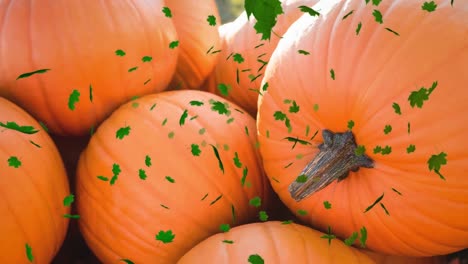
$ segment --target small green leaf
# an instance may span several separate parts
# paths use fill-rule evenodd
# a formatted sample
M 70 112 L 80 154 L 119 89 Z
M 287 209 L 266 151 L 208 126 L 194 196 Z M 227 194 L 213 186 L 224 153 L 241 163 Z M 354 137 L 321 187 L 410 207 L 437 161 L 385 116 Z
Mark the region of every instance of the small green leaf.
M 300 216 L 304 216 L 307 215 L 307 211 L 302 209 L 298 209 L 300 210 L 297 210 L 297 214 L 302 215 Z
M 165 244 L 173 242 L 174 238 L 175 238 L 175 234 L 173 234 L 171 230 L 164 231 L 162 230 L 155 236 L 156 240 L 163 242 Z
M 74 214 L 64 214 L 63 216 L 64 218 L 75 219 L 80 219 L 80 215 Z
M 66 196 L 63 201 L 63 205 L 66 206 L 70 206 L 74 201 L 75 196 L 73 194 L 69 194 L 71 195 Z
M 372 0 L 373 5 L 378 6 L 381 2 L 383 0 Z
M 387 155 L 391 153 L 392 151 L 392 147 L 387 145 L 381 150 L 381 154 L 383 155 Z
M 130 132 L 131 129 L 130 126 L 126 126 L 126 127 L 119 128 L 116 132 L 116 138 L 120 139 L 121 140 L 126 136 L 128 136 Z
M 218 161 L 218 165 L 223 174 L 224 174 L 224 168 L 223 163 L 221 159 L 218 151 L 216 147 L 215 146 L 210 144 L 213 150 L 214 154 Z
M 328 226 L 328 231 L 326 235 L 321 236 L 321 238 L 327 239 L 328 240 L 328 244 L 330 245 L 332 240 L 336 238 L 336 236 L 331 233 L 331 228 L 332 227 Z
M 122 261 L 126 263 L 127 264 L 133 264 L 135 263 L 128 259 L 120 259 L 120 261 Z
M 179 46 L 179 41 L 177 40 L 178 41 L 174 41 L 170 42 L 169 47 L 171 49 L 173 49 Z
M 408 154 L 414 152 L 416 148 L 415 145 L 411 144 L 407 147 L 407 149 L 406 150 Z
M 146 155 L 145 158 L 145 164 L 147 167 L 151 167 L 152 163 L 151 158 L 149 155 Z
M 298 53 L 301 54 L 306 55 L 310 55 L 310 52 L 309 52 L 305 50 L 298 50 Z
M 439 154 L 433 155 L 429 158 L 427 162 L 429 170 L 429 171 L 433 171 L 433 169 L 435 173 L 439 175 L 439 177 L 443 180 L 445 180 L 445 178 L 440 172 L 440 168 L 441 170 L 442 166 L 447 164 L 447 154 L 444 152 L 440 152 Z
M 173 179 L 173 178 L 169 176 L 165 176 L 165 178 L 168 182 L 173 183 L 175 183 L 175 179 Z
M 351 11 L 347 13 L 347 14 L 342 17 L 342 20 L 346 19 L 348 17 L 354 13 L 354 10 L 351 10 Z
M 429 2 L 424 2 L 421 8 L 423 8 L 421 9 L 428 12 L 432 12 L 436 10 L 437 6 L 437 4 L 433 1 Z
M 413 109 L 415 105 L 417 108 L 422 108 L 424 102 L 428 100 L 430 95 L 437 86 L 439 82 L 435 81 L 429 89 L 423 87 L 416 91 L 412 91 L 409 97 L 408 98 L 409 103 L 410 101 L 410 105 Z
M 331 69 L 330 71 L 330 75 L 332 80 L 335 80 L 335 73 L 334 69 Z
M 126 54 L 123 50 L 119 49 L 115 51 L 115 54 L 118 56 L 125 56 Z
M 293 223 L 293 221 L 291 220 L 287 220 L 280 223 L 284 225 L 285 225 Z
M 51 69 L 41 69 L 39 70 L 38 70 L 30 72 L 24 73 L 20 75 L 16 78 L 16 80 L 29 77 L 36 74 L 41 74 L 45 73 Z
M 77 89 L 73 90 L 69 97 L 68 104 L 68 108 L 73 111 L 74 109 L 75 111 L 75 106 L 79 101 L 80 93 Z
M 221 199 L 223 195 L 222 194 L 219 196 L 214 200 L 210 203 L 210 206 L 214 204 Z
M 231 240 L 224 240 L 221 242 L 228 244 L 232 244 L 235 242 Z
M 231 112 L 228 108 L 229 108 L 229 105 L 226 103 L 225 103 L 218 101 L 214 101 L 214 100 L 209 103 L 213 106 L 211 106 L 211 110 L 216 112 L 221 115 L 224 115 L 229 116 Z
M 204 105 L 204 103 L 200 101 L 190 101 L 190 103 L 189 101 L 190 105 L 195 106 L 200 106 Z
M 104 176 L 99 175 L 98 177 L 97 175 L 97 178 L 103 181 L 109 181 L 109 178 Z
M 143 61 L 141 62 L 151 62 L 152 61 L 152 57 L 150 56 L 143 56 L 141 60 Z
M 228 224 L 221 224 L 219 229 L 223 232 L 228 232 L 230 229 L 230 225 Z
M 360 230 L 360 235 L 359 242 L 360 240 L 360 245 L 362 248 L 366 248 L 367 234 L 367 229 L 363 226 Z
M 364 213 L 368 212 L 370 210 L 378 203 L 383 199 L 384 195 L 384 193 L 376 199 L 373 204 L 372 204 L 365 209 Z
M 234 163 L 237 168 L 241 168 L 242 166 L 242 164 L 238 156 L 238 153 L 236 152 L 233 154 L 235 155 L 233 159 Z
M 18 168 L 22 165 L 22 163 L 16 156 L 12 156 L 6 161 L 8 161 L 8 165 L 11 167 Z
M 344 243 L 348 246 L 352 246 L 357 239 L 358 237 L 358 232 L 353 232 L 350 237 L 346 238 L 344 241 Z
M 216 26 L 216 17 L 213 15 L 209 15 L 207 18 L 207 22 L 208 22 L 210 26 Z
M 383 22 L 383 18 L 382 13 L 378 10 L 374 10 L 372 14 L 373 14 L 374 17 L 376 22 L 382 24 Z
M 35 129 L 33 126 L 21 126 L 16 123 L 17 122 L 7 121 L 6 124 L 2 122 L 0 122 L 0 127 L 3 127 L 7 129 L 14 130 L 26 134 L 34 134 L 40 131 Z M 45 128 L 44 130 L 47 132 L 47 131 Z M 42 124 L 41 122 L 40 124 Z
M 184 125 L 186 120 L 188 116 L 188 110 L 184 110 L 184 111 L 181 116 L 179 120 L 179 125 L 182 126 Z
M 244 186 L 245 182 L 248 172 L 248 168 L 246 167 L 244 167 L 243 171 L 243 175 L 241 179 L 241 186 Z
M 309 7 L 303 5 L 298 7 L 299 8 L 301 12 L 307 13 L 311 16 L 320 16 L 320 13 L 313 9 Z
M 268 215 L 266 212 L 267 211 L 259 211 L 259 220 L 263 222 L 268 221 L 269 216 Z
M 142 169 L 139 169 L 139 178 L 142 180 L 146 180 L 147 176 L 146 171 Z
M 332 206 L 330 202 L 329 201 L 325 201 L 323 202 L 325 209 L 331 209 Z
M 298 183 L 304 183 L 306 182 L 308 178 L 307 179 L 307 175 L 303 174 L 302 174 L 298 176 L 295 181 Z
M 252 264 L 264 264 L 264 260 L 263 259 L 260 255 L 256 254 L 252 254 L 254 255 L 249 255 L 248 260 L 249 263 Z
M 360 35 L 359 34 L 362 28 L 362 24 L 363 23 L 359 22 L 356 29 L 356 35 Z
M 261 198 L 257 196 L 253 198 L 249 201 L 249 204 L 255 207 L 260 207 L 261 205 Z
M 358 145 L 355 150 L 356 151 L 354 151 L 357 156 L 359 156 L 364 155 L 364 154 L 366 150 L 364 146 L 362 145 Z
M 129 69 L 128 68 L 128 72 L 132 72 L 138 69 L 138 67 L 136 66 L 134 67 L 133 67 Z
M 392 130 L 392 126 L 390 125 L 385 125 L 383 132 L 384 130 L 384 134 L 389 134 Z
M 393 108 L 396 114 L 401 115 L 402 113 L 401 114 L 401 109 L 399 105 L 400 104 L 398 104 L 394 102 L 392 105 Z
M 198 144 L 191 144 L 191 152 L 193 156 L 200 156 L 201 152 L 201 150 Z
M 233 60 L 238 63 L 239 63 L 239 64 L 244 62 L 245 61 L 241 54 L 237 53 L 236 52 L 233 56 Z
M 347 126 L 349 130 L 352 130 L 353 126 L 354 128 L 355 122 L 353 120 L 349 120 Z
M 289 112 L 291 113 L 295 113 L 299 112 L 300 108 L 297 104 L 295 100 L 294 101 L 293 99 L 292 104 L 289 108 Z
M 34 257 L 32 252 L 32 248 L 27 242 L 25 245 L 26 254 L 28 261 L 32 263 L 34 261 Z
M 217 87 L 221 94 L 221 95 L 228 96 L 228 94 L 231 89 L 231 87 L 230 86 L 223 83 L 219 83 Z
M 163 7 L 162 11 L 166 17 L 170 18 L 172 17 L 172 13 L 170 9 L 171 8 L 165 7 Z

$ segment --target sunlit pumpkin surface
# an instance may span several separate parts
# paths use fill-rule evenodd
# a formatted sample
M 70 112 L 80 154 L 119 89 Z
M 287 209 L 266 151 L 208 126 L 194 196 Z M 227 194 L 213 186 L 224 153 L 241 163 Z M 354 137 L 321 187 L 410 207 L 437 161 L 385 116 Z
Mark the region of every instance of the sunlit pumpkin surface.
M 320 16 L 305 15 L 293 24 L 279 44 L 268 65 L 263 82 L 268 88 L 259 99 L 258 128 L 260 147 L 266 172 L 274 188 L 284 203 L 304 221 L 323 231 L 330 227 L 333 233 L 344 240 L 355 233 L 360 236 L 367 235 L 367 248 L 387 253 L 418 256 L 446 254 L 468 247 L 468 222 L 466 218 L 468 210 L 468 150 L 464 133 L 468 128 L 468 74 L 468 5 L 455 1 L 438 1 L 436 6 L 418 1 L 375 1 L 347 0 L 343 1 L 322 1 L 313 8 L 320 11 Z M 317 146 L 323 142 L 322 129 L 328 129 L 335 133 L 351 130 L 354 135 L 358 148 L 374 161 L 374 168 L 361 168 L 340 182 L 334 182 L 320 191 L 298 202 L 292 199 L 288 186 L 298 179 L 306 164 L 319 152 Z

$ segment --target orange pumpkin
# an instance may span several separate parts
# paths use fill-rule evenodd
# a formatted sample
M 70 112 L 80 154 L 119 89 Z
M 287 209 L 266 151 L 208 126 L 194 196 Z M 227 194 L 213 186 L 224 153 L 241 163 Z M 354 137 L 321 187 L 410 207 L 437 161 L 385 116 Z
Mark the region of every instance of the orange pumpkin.
M 0 192 L 2 200 L 0 202 L 0 263 L 50 263 L 62 245 L 68 227 L 70 207 L 68 202 L 71 198 L 65 169 L 58 151 L 48 134 L 42 130 L 40 124 L 21 108 L 0 96 Z M 65 205 L 64 200 L 68 200 Z
M 361 250 L 361 252 L 365 254 L 378 264 L 447 264 L 447 256 L 425 257 L 409 257 L 401 256 L 385 255 L 366 250 Z
M 303 16 L 293 24 L 280 42 L 267 68 L 263 84 L 269 83 L 268 89 L 260 98 L 257 124 L 260 147 L 265 169 L 274 189 L 284 203 L 304 221 L 322 231 L 330 227 L 337 236 L 344 239 L 366 229 L 368 249 L 393 255 L 426 256 L 447 254 L 468 247 L 468 222 L 465 217 L 468 210 L 468 149 L 465 144 L 464 131 L 468 130 L 468 107 L 461 102 L 468 101 L 468 76 L 465 71 L 468 67 L 468 5 L 443 0 L 433 4 L 416 1 L 377 1 L 345 0 L 341 1 L 322 1 L 313 7 L 321 13 L 319 17 Z M 310 55 L 300 54 L 299 50 L 308 51 Z
M 239 226 L 232 229 L 227 232 L 214 235 L 203 241 L 186 253 L 177 263 L 180 264 L 189 264 L 204 263 L 208 260 L 212 263 L 223 263 L 227 264 L 244 263 L 325 263 L 330 264 L 337 263 L 357 263 L 361 264 L 368 263 L 374 263 L 371 259 L 357 249 L 346 245 L 342 241 L 335 239 L 328 240 L 325 234 L 307 227 L 298 224 L 273 221 L 272 222 L 256 223 Z
M 196 0 L 171 0 L 166 2 L 168 10 L 166 11 L 173 21 L 179 37 L 179 48 L 180 50 L 176 70 L 170 89 L 198 89 L 214 68 L 220 47 L 220 38 L 218 32 L 218 28 L 221 23 L 219 12 L 215 0 L 209 0 L 200 1 Z
M 133 97 L 165 89 L 169 83 L 175 70 L 178 49 L 169 47 L 171 42 L 177 40 L 177 35 L 171 20 L 163 15 L 162 9 L 165 3 L 161 0 L 150 1 L 136 0 L 115 0 L 111 2 L 87 1 L 49 0 L 38 3 L 31 0 L 9 0 L 0 2 L 0 25 L 2 32 L 0 39 L 0 94 L 16 103 L 48 126 L 53 133 L 68 135 L 83 135 L 96 126 L 121 104 Z
M 128 259 L 136 263 L 173 263 L 198 242 L 219 231 L 221 224 L 233 226 L 255 220 L 259 215 L 259 207 L 268 205 L 269 182 L 264 175 L 256 147 L 255 120 L 235 105 L 213 94 L 194 90 L 165 92 L 140 98 L 119 108 L 101 125 L 80 157 L 77 174 L 77 208 L 82 218 L 79 223 L 83 235 L 89 246 L 100 260 L 107 263 Z
M 262 35 L 257 33 L 254 27 L 256 20 L 252 15 L 248 20 L 245 10 L 235 21 L 224 24 L 219 28 L 219 32 L 222 43 L 222 48 L 215 69 L 206 82 L 203 88 L 224 97 L 246 109 L 251 115 L 256 116 L 258 95 L 262 92 L 261 83 L 266 66 L 281 37 L 286 31 L 289 26 L 304 13 L 298 8 L 301 6 L 311 6 L 319 0 L 281 0 L 284 14 L 278 16 L 278 20 L 275 26 L 270 40 L 262 40 Z

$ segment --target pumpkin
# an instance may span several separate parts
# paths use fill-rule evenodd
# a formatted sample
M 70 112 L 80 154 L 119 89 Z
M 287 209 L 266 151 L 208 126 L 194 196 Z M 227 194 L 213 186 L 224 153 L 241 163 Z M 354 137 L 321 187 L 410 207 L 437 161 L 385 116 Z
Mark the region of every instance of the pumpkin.
M 357 249 L 346 245 L 342 241 L 334 239 L 329 241 L 325 234 L 307 227 L 293 223 L 285 222 L 272 221 L 263 223 L 254 223 L 235 227 L 227 232 L 214 235 L 198 244 L 184 255 L 177 263 L 180 264 L 205 263 L 209 259 L 211 263 L 296 263 L 325 263 L 329 264 L 338 263 L 374 263 L 371 259 Z
M 447 264 L 447 256 L 425 257 L 414 257 L 398 256 L 378 254 L 378 253 L 367 250 L 361 250 L 361 252 L 365 254 L 378 264 Z
M 125 258 L 137 263 L 174 263 L 188 250 L 202 240 L 224 228 L 256 220 L 260 215 L 259 209 L 266 208 L 269 202 L 270 185 L 263 173 L 259 154 L 255 146 L 256 139 L 255 120 L 234 104 L 212 94 L 195 90 L 164 92 L 139 98 L 122 106 L 101 124 L 80 157 L 77 172 L 77 209 L 82 218 L 79 223 L 83 235 L 90 248 L 103 263 L 112 263 Z
M 180 50 L 175 74 L 169 89 L 198 89 L 214 68 L 220 47 L 220 38 L 218 32 L 218 28 L 221 23 L 219 12 L 215 0 L 209 0 L 199 1 L 195 0 L 172 0 L 166 1 L 168 10 L 167 11 L 173 22 L 178 34 L 179 48 Z
M 321 1 L 312 8 L 320 10 L 321 16 L 304 15 L 291 26 L 277 47 L 266 70 L 263 86 L 268 83 L 269 89 L 260 97 L 257 121 L 258 137 L 265 170 L 278 196 L 302 221 L 322 231 L 330 229 L 340 238 L 345 239 L 362 230 L 367 234 L 367 245 L 370 250 L 393 255 L 422 256 L 444 255 L 468 247 L 468 221 L 465 221 L 468 210 L 468 149 L 465 144 L 464 133 L 468 128 L 468 107 L 461 102 L 468 101 L 468 76 L 465 71 L 468 67 L 468 5 L 439 0 L 436 4 L 417 1 L 377 1 L 346 0 L 342 1 Z M 301 54 L 299 50 L 308 51 L 309 55 Z
M 203 89 L 224 97 L 246 109 L 252 116 L 256 116 L 257 108 L 257 100 L 260 92 L 262 94 L 261 83 L 266 66 L 278 42 L 287 29 L 302 13 L 298 6 L 311 6 L 319 0 L 283 0 L 281 3 L 284 13 L 278 17 L 277 23 L 273 29 L 274 33 L 269 40 L 262 40 L 262 35 L 257 33 L 254 26 L 257 21 L 252 15 L 249 19 L 245 11 L 238 16 L 235 21 L 224 24 L 219 28 L 219 32 L 223 47 L 220 51 L 218 61 L 213 72 L 209 77 L 204 85 Z
M 172 20 L 166 17 L 162 11 L 164 4 L 162 0 L 149 1 L 137 0 L 116 0 L 111 2 L 88 1 L 48 0 L 37 3 L 30 0 L 9 0 L 0 2 L 0 25 L 2 32 L 0 39 L 0 95 L 13 101 L 47 125 L 52 133 L 71 136 L 84 135 L 94 128 L 121 104 L 134 97 L 166 89 L 174 73 L 177 59 L 178 49 L 170 47 L 171 42 L 178 40 Z
M 71 197 L 66 172 L 58 150 L 48 134 L 41 128 L 40 124 L 21 108 L 0 96 L 0 172 L 0 192 L 2 199 L 0 203 L 0 262 L 5 263 L 50 263 L 60 248 L 66 235 L 69 219 L 70 207 L 68 203 L 64 205 L 64 200 L 70 201 Z

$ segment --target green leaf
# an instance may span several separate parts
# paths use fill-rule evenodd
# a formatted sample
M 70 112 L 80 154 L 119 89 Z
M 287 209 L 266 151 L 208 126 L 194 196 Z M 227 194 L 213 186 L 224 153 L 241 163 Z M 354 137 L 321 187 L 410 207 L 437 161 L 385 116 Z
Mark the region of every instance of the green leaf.
M 256 20 L 254 27 L 257 33 L 262 35 L 261 40 L 269 40 L 271 36 L 272 28 L 276 25 L 277 21 L 277 16 L 284 13 L 281 4 L 280 0 L 245 0 L 244 7 L 247 15 L 248 20 L 252 14 Z
M 299 54 L 308 55 L 310 54 L 310 52 L 303 50 L 298 50 L 298 52 Z
M 32 252 L 32 248 L 27 242 L 25 245 L 26 254 L 28 261 L 32 263 L 34 261 L 34 257 Z
M 191 152 L 193 156 L 200 156 L 201 152 L 201 150 L 198 144 L 191 144 Z
M 64 214 L 63 216 L 64 218 L 75 219 L 80 219 L 80 215 L 74 214 Z
M 291 220 L 287 220 L 280 223 L 284 225 L 293 223 L 293 221 Z
M 69 194 L 71 195 L 66 196 L 63 201 L 63 205 L 66 206 L 70 206 L 74 201 L 75 196 L 73 194 Z
M 238 156 L 238 153 L 236 152 L 234 153 L 235 155 L 233 159 L 234 163 L 237 168 L 241 168 L 242 166 L 242 164 Z
M 427 162 L 429 170 L 429 171 L 433 171 L 433 169 L 435 173 L 438 174 L 441 179 L 445 180 L 445 178 L 440 172 L 440 168 L 441 170 L 442 166 L 447 164 L 447 154 L 444 152 L 440 152 L 439 154 L 433 155 L 429 158 Z
M 297 210 L 297 214 L 302 215 L 300 216 L 304 216 L 307 215 L 307 211 L 302 209 L 298 209 L 300 210 Z
M 362 24 L 363 23 L 359 22 L 356 29 L 356 35 L 360 35 L 359 34 L 362 28 Z
M 165 178 L 168 182 L 173 183 L 175 183 L 175 179 L 173 179 L 173 178 L 169 176 L 165 176 Z
M 350 237 L 346 238 L 344 241 L 344 243 L 348 246 L 352 246 L 357 239 L 358 238 L 358 234 L 357 232 L 353 232 Z
M 332 206 L 330 202 L 329 201 L 325 201 L 323 202 L 325 209 L 331 209 Z
M 138 67 L 136 66 L 134 67 L 133 67 L 129 69 L 128 68 L 128 72 L 132 72 L 138 69 Z
M 332 227 L 328 226 L 328 231 L 326 235 L 321 236 L 321 238 L 327 239 L 328 241 L 329 246 L 331 244 L 331 240 L 335 239 L 337 237 L 331 233 L 331 228 Z
M 115 54 L 118 56 L 125 56 L 126 54 L 123 50 L 119 49 L 115 51 Z
M 131 129 L 130 126 L 125 126 L 127 127 L 123 127 L 117 130 L 116 134 L 116 138 L 117 138 L 121 140 L 126 136 L 128 136 L 130 132 Z
M 150 56 L 146 56 L 142 57 L 141 61 L 142 59 L 142 62 L 151 62 L 152 61 L 152 57 Z
M 364 146 L 362 145 L 358 145 L 355 150 L 356 151 L 354 151 L 357 156 L 360 156 L 364 154 L 366 150 Z
M 298 176 L 295 181 L 298 183 L 304 183 L 306 182 L 308 178 L 307 179 L 307 175 L 303 174 L 302 174 Z
M 401 109 L 399 105 L 400 104 L 394 103 L 393 102 L 392 106 L 396 114 L 401 115 L 402 113 L 401 114 Z
M 294 101 L 293 99 L 292 104 L 289 108 L 289 112 L 291 113 L 295 113 L 299 112 L 300 108 L 297 104 L 295 100 Z
M 241 54 L 237 53 L 236 52 L 233 56 L 233 60 L 238 63 L 240 64 L 244 62 L 245 61 Z
M 171 49 L 173 49 L 179 46 L 179 41 L 177 40 L 175 41 L 170 42 L 169 47 Z
M 39 70 L 38 70 L 30 72 L 24 73 L 20 75 L 16 78 L 16 80 L 29 77 L 36 74 L 41 74 L 45 73 L 51 69 L 41 69 Z
M 381 154 L 383 155 L 387 155 L 391 153 L 392 151 L 392 147 L 387 145 L 381 150 Z
M 175 238 L 175 234 L 173 234 L 171 230 L 163 231 L 162 229 L 156 236 L 156 240 L 163 242 L 165 244 L 173 242 L 174 238 Z
M 436 10 L 437 6 L 437 4 L 433 1 L 429 2 L 424 2 L 421 8 L 423 8 L 421 9 L 428 12 L 432 12 Z
M 407 153 L 411 153 L 415 151 L 416 148 L 415 145 L 411 144 L 407 147 L 406 151 L 407 149 Z
M 373 5 L 378 6 L 381 2 L 383 0 L 372 0 Z
M 261 205 L 261 198 L 257 196 L 253 198 L 249 201 L 249 204 L 255 207 L 260 207 Z
M 190 101 L 189 104 L 193 106 L 200 106 L 204 105 L 204 103 L 200 101 Z
M 7 129 L 14 130 L 26 134 L 34 134 L 40 131 L 35 129 L 33 126 L 21 126 L 16 123 L 17 122 L 7 121 L 6 124 L 2 122 L 0 122 L 0 127 L 3 127 Z
M 359 239 L 361 247 L 364 248 L 366 247 L 367 235 L 367 229 L 363 226 L 360 230 L 360 237 Z
M 229 244 L 233 244 L 235 242 L 231 240 L 224 240 L 221 242 Z
M 120 261 L 122 261 L 126 263 L 127 264 L 133 264 L 135 263 L 128 259 L 120 259 Z
M 139 169 L 139 178 L 142 180 L 146 180 L 147 176 L 146 171 L 142 169 Z
M 437 87 L 438 83 L 436 80 L 432 85 L 431 88 L 427 89 L 423 87 L 416 91 L 412 91 L 409 97 L 408 98 L 411 107 L 414 108 L 414 106 L 416 106 L 421 109 L 424 103 L 424 102 L 428 100 L 430 95 L 435 88 Z
M 286 119 L 287 118 L 285 113 L 284 115 L 284 113 L 280 111 L 276 111 L 274 114 L 274 116 L 275 120 L 279 120 L 282 121 Z
M 390 125 L 385 125 L 383 132 L 384 130 L 384 134 L 389 134 L 392 130 L 392 126 Z
M 248 168 L 246 167 L 244 167 L 243 171 L 243 175 L 241 179 L 241 186 L 244 186 L 245 182 L 248 172 Z
M 299 8 L 301 12 L 307 13 L 311 16 L 320 16 L 320 13 L 313 9 L 309 7 L 303 5 L 298 7 Z
M 229 105 L 226 103 L 225 103 L 218 101 L 214 101 L 214 100 L 209 103 L 213 106 L 211 106 L 211 110 L 215 111 L 216 112 L 221 115 L 225 114 L 223 115 L 229 116 L 231 112 L 228 108 L 229 108 Z
M 166 17 L 170 18 L 172 17 L 172 13 L 170 9 L 171 8 L 165 7 L 163 7 L 162 11 Z
M 186 119 L 188 116 L 188 110 L 184 110 L 184 111 L 181 116 L 179 120 L 179 125 L 182 126 L 185 124 Z
M 90 83 L 89 90 L 89 98 L 90 102 L 93 102 L 93 88 L 91 84 Z
M 264 92 L 267 91 L 267 90 L 269 86 L 268 82 L 265 82 L 262 87 L 262 91 Z
M 229 90 L 231 90 L 231 87 L 230 86 L 223 83 L 219 83 L 217 87 L 221 94 L 221 95 L 228 96 Z
M 251 264 L 264 264 L 264 260 L 263 259 L 260 255 L 256 254 L 255 254 L 248 256 L 248 262 Z M 247 1 L 249 0 L 245 0 Z
M 365 209 L 364 213 L 368 212 L 370 210 L 378 203 L 383 199 L 384 195 L 384 193 L 376 199 L 373 204 L 372 204 Z
M 353 126 L 354 128 L 355 122 L 353 120 L 349 120 L 347 126 L 349 130 L 352 130 Z
M 342 20 L 346 19 L 348 17 L 354 13 L 354 10 L 351 10 L 351 11 L 347 13 L 347 14 L 342 17 Z
M 221 224 L 219 229 L 223 232 L 228 232 L 230 229 L 230 225 L 228 224 Z
M 104 181 L 109 181 L 109 178 L 104 176 L 98 175 L 100 176 L 97 176 L 98 179 Z
M 382 13 L 378 10 L 374 10 L 372 14 L 373 14 L 374 17 L 376 22 L 382 24 L 383 22 L 383 18 Z
M 210 26 L 216 26 L 216 17 L 213 15 L 209 15 L 207 18 L 207 22 L 208 22 Z
M 145 158 L 145 164 L 147 167 L 151 167 L 152 163 L 151 161 L 151 157 L 148 155 L 146 155 Z
M 265 212 L 267 211 L 259 211 L 259 220 L 264 222 L 268 220 L 269 217 L 267 213 Z
M 80 93 L 77 89 L 73 90 L 69 97 L 68 104 L 68 108 L 73 111 L 74 109 L 75 111 L 75 104 L 79 102 Z
M 22 165 L 22 163 L 16 156 L 12 156 L 6 161 L 8 161 L 8 165 L 11 167 L 18 168 Z
M 224 174 L 224 168 L 223 163 L 221 159 L 218 151 L 216 147 L 215 146 L 210 144 L 213 150 L 215 157 L 217 158 L 219 167 L 223 174 Z
M 331 79 L 334 80 L 335 80 L 335 73 L 334 69 L 331 69 L 330 71 Z

